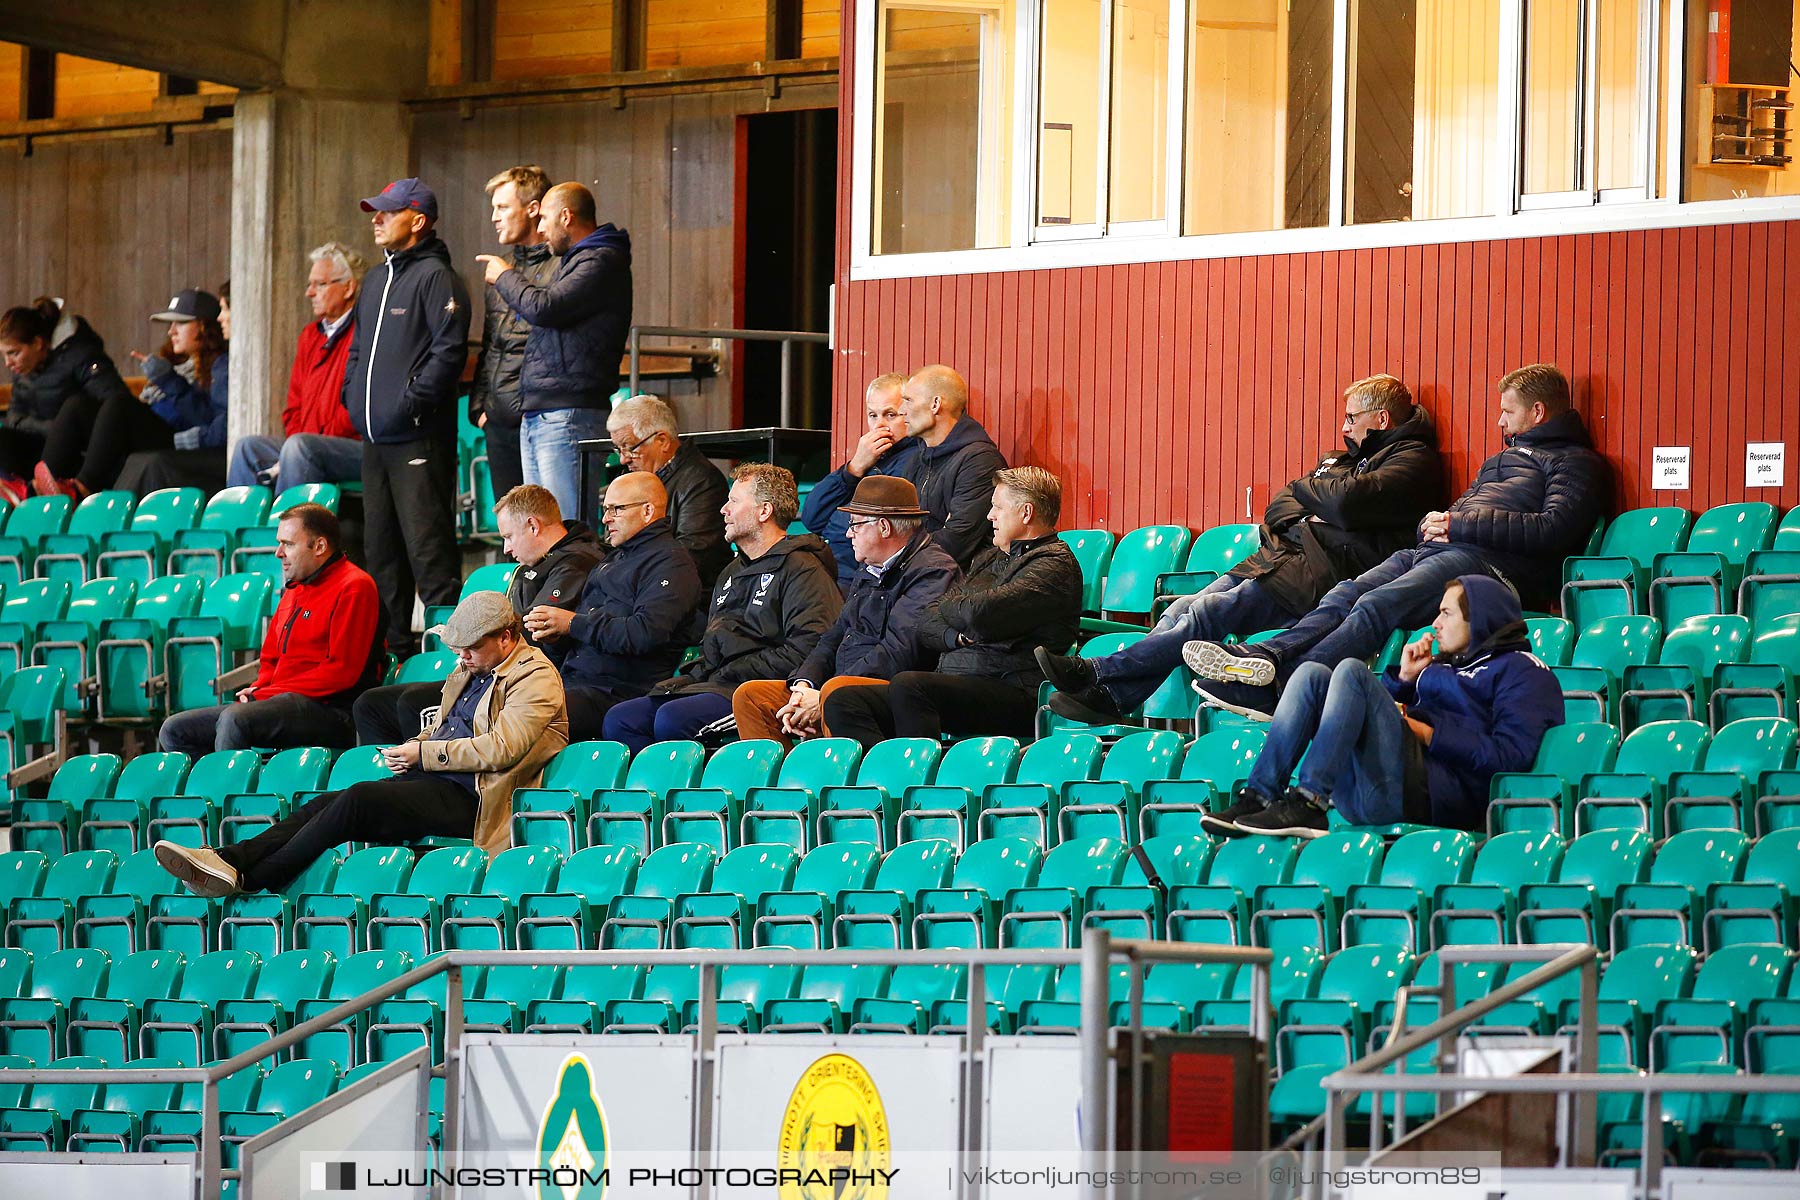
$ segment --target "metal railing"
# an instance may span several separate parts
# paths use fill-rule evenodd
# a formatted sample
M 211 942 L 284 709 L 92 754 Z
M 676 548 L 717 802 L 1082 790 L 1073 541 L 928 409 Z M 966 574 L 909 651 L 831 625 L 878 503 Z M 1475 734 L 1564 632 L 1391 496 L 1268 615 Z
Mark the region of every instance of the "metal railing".
M 629 383 L 631 394 L 640 393 L 641 336 L 697 338 L 753 342 L 779 342 L 781 347 L 779 412 L 781 427 L 793 427 L 792 402 L 792 369 L 793 348 L 796 343 L 829 345 L 828 334 L 807 331 L 758 330 L 727 328 L 693 328 L 664 326 L 632 325 L 628 335 Z

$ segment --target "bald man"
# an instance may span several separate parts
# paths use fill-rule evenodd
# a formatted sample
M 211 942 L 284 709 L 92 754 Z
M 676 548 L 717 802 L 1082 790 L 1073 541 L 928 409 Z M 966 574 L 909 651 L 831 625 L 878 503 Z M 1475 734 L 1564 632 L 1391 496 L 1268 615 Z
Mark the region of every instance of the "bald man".
M 535 639 L 552 644 L 561 638 L 573 643 L 561 663 L 572 741 L 600 738 L 605 713 L 616 703 L 646 694 L 650 685 L 673 674 L 687 645 L 697 639 L 702 589 L 694 560 L 676 538 L 667 514 L 667 493 L 661 480 L 650 472 L 631 472 L 613 480 L 603 498 L 602 517 L 611 553 L 590 572 L 574 612 L 544 605 L 525 613 L 525 626 Z
M 619 370 L 632 315 L 631 247 L 629 233 L 610 224 L 598 224 L 594 195 L 581 183 L 565 182 L 551 188 L 540 204 L 539 229 L 560 263 L 552 279 L 538 286 L 500 256 L 482 255 L 487 281 L 529 327 L 520 378 L 520 396 L 524 414 L 520 434 L 520 458 L 525 481 L 547 487 L 565 512 L 579 512 L 579 442 L 604 437 L 611 397 L 619 385 Z
M 920 450 L 897 474 L 915 484 L 921 506 L 929 512 L 925 523 L 935 540 L 966 572 L 975 556 L 988 545 L 991 533 L 987 519 L 996 473 L 1008 466 L 1005 458 L 983 427 L 967 414 L 968 392 L 964 378 L 951 367 L 935 363 L 916 372 L 901 387 L 902 410 L 908 435 L 920 439 Z

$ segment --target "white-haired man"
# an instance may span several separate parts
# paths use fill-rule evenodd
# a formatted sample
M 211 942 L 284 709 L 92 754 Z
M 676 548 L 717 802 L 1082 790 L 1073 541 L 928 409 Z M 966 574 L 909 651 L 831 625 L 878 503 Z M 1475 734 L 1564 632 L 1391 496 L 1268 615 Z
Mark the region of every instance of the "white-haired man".
M 723 509 L 730 487 L 722 472 L 694 447 L 680 440 L 675 412 L 662 398 L 641 394 L 619 403 L 607 417 L 607 431 L 627 471 L 652 472 L 663 482 L 667 498 L 667 517 L 676 539 L 690 554 L 700 575 L 703 596 L 708 593 L 732 554 L 725 535 Z

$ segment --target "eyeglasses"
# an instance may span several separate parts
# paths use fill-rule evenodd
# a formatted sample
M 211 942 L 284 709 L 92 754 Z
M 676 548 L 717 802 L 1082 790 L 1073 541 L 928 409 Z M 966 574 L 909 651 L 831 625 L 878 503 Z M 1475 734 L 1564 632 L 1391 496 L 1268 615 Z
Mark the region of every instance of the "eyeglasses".
M 612 504 L 602 504 L 602 515 L 612 515 L 643 506 L 647 502 L 633 502 L 635 503 Z
M 1378 410 L 1374 409 L 1362 409 L 1364 410 L 1345 411 L 1343 420 L 1345 424 L 1353 424 L 1359 417 L 1371 415 Z
M 861 520 L 852 520 L 846 527 L 847 532 L 853 532 L 862 527 L 878 524 L 882 518 L 869 518 Z
M 635 444 L 629 447 L 619 445 L 617 449 L 621 459 L 635 458 L 639 456 L 644 446 L 661 435 L 662 431 L 658 431 L 641 439 Z

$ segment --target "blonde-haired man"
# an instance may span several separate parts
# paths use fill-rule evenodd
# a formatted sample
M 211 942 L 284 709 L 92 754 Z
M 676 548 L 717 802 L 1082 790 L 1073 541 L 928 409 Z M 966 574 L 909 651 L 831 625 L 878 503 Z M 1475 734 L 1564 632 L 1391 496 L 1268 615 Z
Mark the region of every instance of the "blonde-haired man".
M 469 417 L 484 430 L 494 495 L 502 496 L 524 482 L 520 454 L 520 430 L 523 412 L 520 390 L 520 377 L 530 325 L 502 299 L 492 285 L 485 288 L 483 336 L 470 395 Z M 499 243 L 507 249 L 512 268 L 533 285 L 542 286 L 554 275 L 559 263 L 539 227 L 541 203 L 553 184 L 542 167 L 522 164 L 497 173 L 484 185 L 491 202 L 491 220 Z

